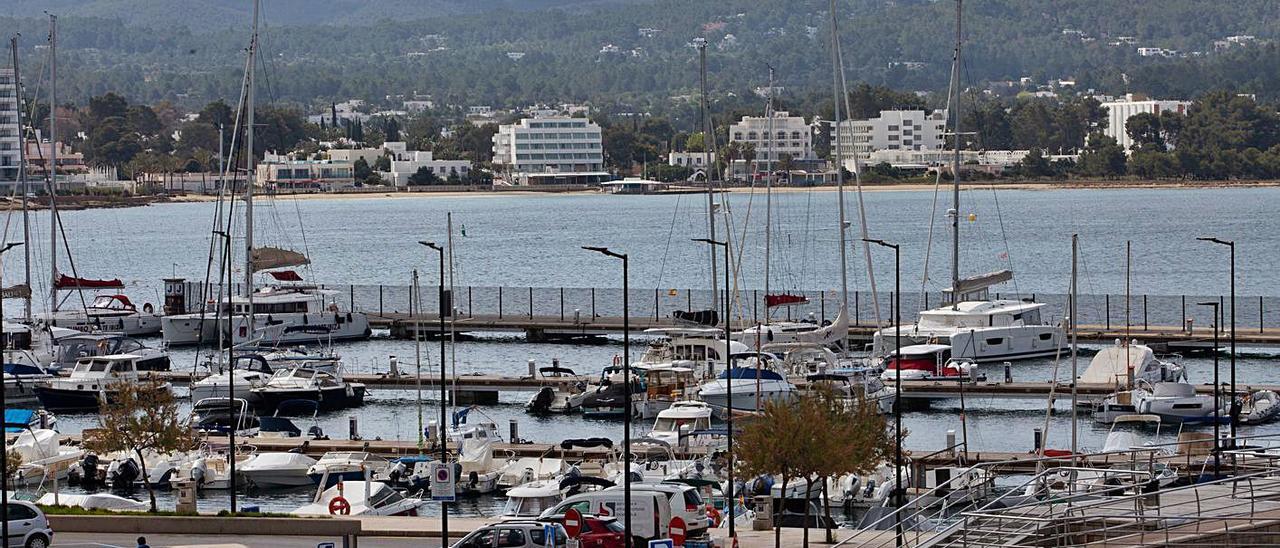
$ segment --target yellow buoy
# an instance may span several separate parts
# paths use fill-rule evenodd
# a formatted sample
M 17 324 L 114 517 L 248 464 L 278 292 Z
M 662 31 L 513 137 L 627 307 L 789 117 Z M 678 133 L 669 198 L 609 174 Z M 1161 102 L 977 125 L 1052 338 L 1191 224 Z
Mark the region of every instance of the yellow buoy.
M 678 293 L 677 289 L 672 288 L 674 289 L 669 289 L 668 295 L 673 297 L 678 295 Z
M 968 215 L 968 219 L 971 223 L 972 222 L 976 221 L 976 214 L 971 213 Z

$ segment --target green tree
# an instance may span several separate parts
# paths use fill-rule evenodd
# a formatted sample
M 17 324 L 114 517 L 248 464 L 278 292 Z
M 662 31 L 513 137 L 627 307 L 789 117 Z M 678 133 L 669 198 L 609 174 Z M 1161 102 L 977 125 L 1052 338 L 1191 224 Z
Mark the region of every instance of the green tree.
M 424 166 L 419 168 L 417 171 L 408 178 L 408 185 L 413 186 L 422 186 L 439 184 L 440 180 L 438 176 L 428 168 Z
M 353 173 L 355 180 L 362 181 L 367 179 L 374 173 L 364 158 L 358 158 L 353 165 Z
M 143 456 L 146 451 L 163 454 L 190 450 L 195 447 L 194 434 L 185 416 L 179 412 L 179 406 L 168 385 L 161 385 L 154 382 L 120 382 L 113 385 L 114 392 L 102 406 L 99 416 L 99 428 L 85 431 L 83 444 L 86 449 L 101 454 L 118 451 L 133 453 L 136 458 L 144 478 L 148 476 L 146 461 Z M 151 512 L 158 511 L 154 489 L 149 482 L 144 482 L 149 493 Z
M 1126 158 L 1123 149 L 1116 143 L 1115 139 L 1099 134 L 1093 134 L 1089 139 L 1089 143 L 1080 154 L 1077 169 L 1082 175 L 1093 177 L 1115 177 L 1125 174 Z
M 685 143 L 684 150 L 687 152 L 705 152 L 705 143 L 704 134 L 701 132 L 690 133 Z
M 1142 149 L 1134 151 L 1128 159 L 1127 172 L 1132 175 L 1145 179 L 1159 179 L 1180 177 L 1182 171 L 1176 153 Z
M 1023 176 L 1030 177 L 1045 177 L 1053 175 L 1053 171 L 1048 160 L 1045 157 L 1041 149 L 1037 148 L 1032 148 L 1028 153 L 1020 162 L 1018 166 L 1018 170 Z

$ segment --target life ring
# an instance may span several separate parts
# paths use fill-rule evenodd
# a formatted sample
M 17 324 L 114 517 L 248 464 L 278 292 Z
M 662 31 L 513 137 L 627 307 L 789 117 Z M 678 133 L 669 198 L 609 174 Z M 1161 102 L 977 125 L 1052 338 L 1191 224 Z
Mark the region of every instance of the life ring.
M 330 500 L 328 506 L 328 510 L 331 515 L 349 515 L 351 511 L 351 505 L 343 496 L 338 496 Z
M 708 504 L 706 507 L 707 511 L 707 515 L 710 521 L 712 527 L 719 527 L 721 523 L 721 515 L 714 505 Z

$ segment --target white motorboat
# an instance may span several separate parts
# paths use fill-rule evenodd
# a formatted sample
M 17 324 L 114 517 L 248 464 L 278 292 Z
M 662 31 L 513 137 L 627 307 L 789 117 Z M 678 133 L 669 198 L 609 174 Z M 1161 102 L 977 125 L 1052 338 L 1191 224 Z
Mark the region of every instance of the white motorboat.
M 1139 381 L 1147 383 L 1176 382 L 1186 381 L 1186 372 L 1182 365 L 1157 359 L 1151 348 L 1132 341 L 1127 344 L 1118 339 L 1114 345 L 1101 350 L 1092 358 L 1088 367 L 1079 377 L 1078 382 L 1082 384 L 1103 384 L 1128 387 Z
M 696 365 L 691 362 L 675 362 L 668 364 L 637 364 L 632 366 L 632 370 L 640 379 L 640 386 L 644 389 L 633 402 L 633 416 L 643 420 L 656 418 L 660 413 L 679 401 L 686 400 L 692 396 L 698 385 L 698 379 L 695 374 Z
M 902 344 L 945 344 L 951 347 L 953 357 L 971 359 L 979 363 L 986 362 L 1016 360 L 1057 355 L 1066 344 L 1062 328 L 1042 320 L 1042 310 L 1046 305 L 1042 303 L 1003 299 L 988 299 L 988 287 L 1012 279 L 1012 273 L 1006 270 L 959 281 L 961 301 L 954 304 L 922 311 L 914 324 L 890 327 L 879 330 L 873 335 L 873 355 L 882 356 L 892 352 L 896 334 L 900 329 Z
M 503 520 L 524 519 L 534 519 L 563 500 L 564 496 L 560 488 L 560 478 L 555 478 L 530 482 L 518 485 L 507 490 L 505 494 L 506 502 L 499 518 Z
M 339 482 L 327 488 L 321 487 L 311 503 L 302 506 L 292 511 L 294 515 L 309 516 L 315 515 L 362 516 L 416 516 L 418 507 L 424 503 L 421 499 L 407 498 L 386 483 L 367 480 L 348 480 Z
M 498 481 L 502 473 L 502 464 L 493 458 L 493 444 L 498 438 L 496 424 L 485 422 L 475 424 L 463 425 L 448 432 L 451 443 L 457 448 L 458 454 L 455 483 L 457 495 L 474 495 L 491 493 L 498 490 Z M 430 462 L 416 462 L 409 482 L 417 487 L 429 484 Z
M 701 366 L 708 366 L 714 370 L 724 369 L 728 355 L 748 352 L 750 348 L 741 342 L 730 341 L 727 354 L 723 330 L 711 328 L 685 328 L 650 328 L 643 332 L 648 335 L 659 338 L 650 344 L 639 361 L 640 364 L 669 364 L 675 362 L 689 362 Z
M 327 478 L 326 488 L 340 481 L 359 480 L 372 476 L 369 474 L 377 474 L 386 469 L 389 461 L 381 457 L 362 451 L 332 451 L 326 453 L 314 464 L 307 470 L 307 475 L 313 483 L 318 483 Z
M 128 354 L 84 358 L 77 362 L 69 377 L 53 378 L 37 383 L 35 391 L 43 407 L 52 410 L 97 411 L 103 401 L 112 402 L 122 383 L 138 383 L 142 380 L 136 367 L 139 356 Z M 155 382 L 147 385 L 148 389 L 161 390 L 170 390 L 169 383 Z
M 732 334 L 735 340 L 754 348 L 774 344 L 808 343 L 829 346 L 840 344 L 847 336 L 849 325 L 848 317 L 841 311 L 834 321 L 823 325 L 813 321 L 804 322 L 784 321 L 756 325 Z M 769 297 L 779 297 L 773 294 Z
M 66 477 L 69 467 L 83 457 L 84 451 L 77 447 L 60 445 L 58 432 L 50 429 L 29 429 L 21 432 L 10 446 L 9 450 L 15 452 L 22 460 L 14 476 L 19 485 L 38 485 L 47 480 L 60 480 Z
M 1280 412 L 1280 397 L 1273 390 L 1259 390 L 1242 396 L 1237 420 L 1243 424 L 1261 424 L 1274 420 Z
M 205 446 L 189 460 L 183 463 L 171 477 L 171 482 L 175 487 L 181 482 L 190 482 L 199 490 L 225 490 L 231 488 L 231 470 L 228 452 L 224 449 L 215 449 Z M 242 452 L 237 452 L 236 457 L 237 474 L 240 466 L 253 456 Z
M 54 368 L 72 368 L 78 360 L 87 357 L 129 354 L 138 356 L 137 369 L 141 371 L 168 371 L 170 367 L 170 359 L 168 353 L 160 349 L 149 347 L 131 336 L 109 333 L 80 333 L 59 338 L 56 342 Z
M 559 381 L 567 379 L 576 378 L 577 374 L 571 369 L 559 366 L 558 361 L 549 367 L 542 367 L 537 370 L 539 377 L 549 383 L 540 388 L 530 399 L 525 406 L 527 412 L 535 414 L 552 414 L 569 413 L 576 409 L 574 396 L 582 391 L 577 385 L 566 385 Z
M 227 397 L 230 391 L 235 398 L 248 398 L 253 389 L 264 387 L 275 371 L 261 355 L 236 355 L 233 359 L 232 367 L 223 371 L 215 372 L 190 384 L 191 399 L 198 400 L 214 397 Z
M 1229 408 L 1215 410 L 1213 394 L 1197 394 L 1194 386 L 1186 383 L 1164 382 L 1150 384 L 1142 382 L 1140 386 L 1131 390 L 1121 391 L 1108 397 L 1094 407 L 1094 421 L 1107 424 L 1114 423 L 1119 417 L 1137 414 L 1157 416 L 1165 421 L 1188 423 L 1212 423 L 1216 420 L 1221 423 L 1230 422 Z
M 79 494 L 44 493 L 35 503 L 45 506 L 52 506 L 57 505 L 82 508 L 92 510 L 101 509 L 120 512 L 147 512 L 150 508 L 147 503 L 107 493 Z
M 891 382 L 901 377 L 902 380 L 923 380 L 949 378 L 953 380 L 971 376 L 975 365 L 969 360 L 952 360 L 951 355 L 951 346 L 941 344 L 918 344 L 905 346 L 898 350 L 889 352 L 884 358 L 881 379 L 887 382 Z
M 362 406 L 367 387 L 363 383 L 347 382 L 338 375 L 305 367 L 295 367 L 290 369 L 279 370 L 262 386 L 250 389 L 248 399 L 257 409 L 273 412 L 283 403 L 294 400 L 305 400 L 317 403 L 320 411 L 330 411 Z
M 367 339 L 371 332 L 367 316 L 358 312 L 340 310 L 337 298 L 338 292 L 305 285 L 272 285 L 255 290 L 252 298 L 254 334 L 249 333 L 248 297 L 234 296 L 219 303 L 220 310 L 164 316 L 162 320 L 164 340 L 168 345 L 184 345 L 217 342 L 220 330 L 224 335 L 228 328 L 228 312 L 233 315 L 230 325 L 234 346 L 254 341 L 260 346 L 272 346 Z
M 732 410 L 759 412 L 770 401 L 788 401 L 794 397 L 796 388 L 780 374 L 770 369 L 760 368 L 736 367 L 720 374 L 718 378 L 699 386 L 698 398 L 723 412 L 729 408 L 730 390 L 732 394 Z
M 243 437 L 249 437 L 256 436 L 259 431 L 259 418 L 251 412 L 247 401 L 239 398 L 231 399 L 224 397 L 212 397 L 198 400 L 193 406 L 190 417 L 189 422 L 193 430 L 202 434 L 226 435 L 234 428 L 236 436 Z
M 669 408 L 658 413 L 648 437 L 662 441 L 672 446 L 679 446 L 681 441 L 681 434 L 690 434 L 694 431 L 710 429 L 713 410 L 712 406 L 704 402 L 694 401 L 680 401 L 672 404 Z M 694 441 L 692 436 L 688 442 Z
M 498 471 L 497 489 L 507 489 L 521 484 L 559 477 L 568 470 L 568 465 L 563 459 L 546 457 L 521 457 L 508 459 Z
M 150 303 L 145 303 L 140 311 L 127 296 L 122 294 L 98 294 L 86 307 L 62 309 L 50 314 L 40 315 L 37 318 L 51 325 L 84 331 L 115 332 L 130 336 L 146 336 L 161 333 L 161 316 L 157 315 Z M 124 288 L 122 283 L 117 288 Z M 64 274 L 63 279 L 68 279 Z
M 318 461 L 311 457 L 301 453 L 289 452 L 267 452 L 255 454 L 243 462 L 237 464 L 237 472 L 243 475 L 251 484 L 264 489 L 301 487 L 315 484 L 307 474 Z

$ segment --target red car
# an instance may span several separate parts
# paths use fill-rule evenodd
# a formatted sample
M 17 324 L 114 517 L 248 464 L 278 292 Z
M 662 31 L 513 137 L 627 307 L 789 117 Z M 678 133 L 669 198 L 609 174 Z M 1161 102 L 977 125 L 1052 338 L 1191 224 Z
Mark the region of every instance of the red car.
M 625 527 L 613 517 L 604 517 L 583 515 L 579 544 L 580 548 L 623 548 L 625 544 Z M 563 524 L 563 515 L 557 515 L 545 520 Z

